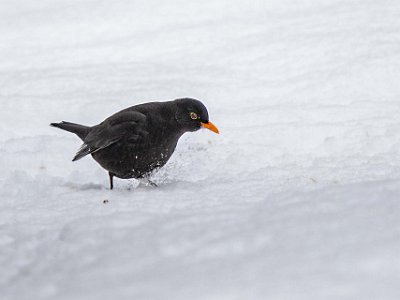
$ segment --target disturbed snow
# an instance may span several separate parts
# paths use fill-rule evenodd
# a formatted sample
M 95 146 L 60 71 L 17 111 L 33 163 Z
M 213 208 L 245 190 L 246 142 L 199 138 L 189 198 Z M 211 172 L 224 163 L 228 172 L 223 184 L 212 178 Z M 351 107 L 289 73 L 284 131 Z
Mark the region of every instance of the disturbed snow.
M 36 2 L 3 0 L 0 5 L 0 120 L 0 289 L 2 299 L 373 299 L 399 299 L 400 261 L 400 159 L 400 84 L 400 3 L 396 1 L 228 1 L 112 1 L 44 1 Z M 201 99 L 208 107 L 211 119 L 221 130 L 220 136 L 203 131 L 185 135 L 170 162 L 152 178 L 160 187 L 153 188 L 135 181 L 117 180 L 115 190 L 109 192 L 107 174 L 90 157 L 73 164 L 71 159 L 81 143 L 71 134 L 48 127 L 48 123 L 63 120 L 92 125 L 124 107 L 152 100 L 168 100 L 185 96 Z

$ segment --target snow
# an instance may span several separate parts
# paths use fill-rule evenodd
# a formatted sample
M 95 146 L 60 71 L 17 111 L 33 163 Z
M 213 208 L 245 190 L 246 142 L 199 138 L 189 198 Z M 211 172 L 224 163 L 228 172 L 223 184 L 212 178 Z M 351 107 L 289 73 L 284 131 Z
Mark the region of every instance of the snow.
M 127 1 L 75 0 L 43 1 L 2 0 L 0 4 L 0 94 L 0 299 L 208 299 L 400 299 L 400 262 L 400 99 L 400 2 L 392 0 L 214 1 Z M 167 100 L 187 96 L 201 99 L 208 107 L 211 119 L 222 132 L 219 136 L 205 130 L 183 136 L 172 159 L 153 179 L 160 187 L 155 188 L 130 180 L 115 180 L 115 190 L 108 190 L 108 175 L 89 157 L 75 163 L 70 162 L 81 143 L 74 135 L 49 127 L 48 123 L 64 120 L 91 125 L 128 106 L 154 100 Z

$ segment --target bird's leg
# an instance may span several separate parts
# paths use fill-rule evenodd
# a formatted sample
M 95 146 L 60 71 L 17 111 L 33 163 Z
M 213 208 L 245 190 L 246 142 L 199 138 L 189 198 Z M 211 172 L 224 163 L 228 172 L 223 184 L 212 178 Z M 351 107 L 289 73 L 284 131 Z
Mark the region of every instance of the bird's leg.
M 113 188 L 113 180 L 114 174 L 110 172 L 109 171 L 109 176 L 110 186 L 110 190 L 114 189 Z

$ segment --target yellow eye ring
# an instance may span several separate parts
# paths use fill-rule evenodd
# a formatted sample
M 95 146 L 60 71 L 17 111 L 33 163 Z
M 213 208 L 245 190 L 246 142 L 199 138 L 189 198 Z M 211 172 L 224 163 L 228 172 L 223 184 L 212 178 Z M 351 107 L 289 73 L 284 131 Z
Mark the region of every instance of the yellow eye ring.
M 198 119 L 198 115 L 196 113 L 192 112 L 190 114 L 191 119 L 194 120 Z

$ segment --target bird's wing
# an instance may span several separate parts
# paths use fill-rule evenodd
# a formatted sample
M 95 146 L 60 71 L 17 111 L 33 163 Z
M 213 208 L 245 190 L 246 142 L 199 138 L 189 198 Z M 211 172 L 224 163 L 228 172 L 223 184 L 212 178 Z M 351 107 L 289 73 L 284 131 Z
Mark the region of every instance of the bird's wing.
M 87 155 L 105 148 L 123 139 L 127 144 L 134 144 L 139 142 L 145 138 L 148 134 L 145 127 L 146 121 L 146 116 L 140 112 L 127 110 L 118 113 L 110 117 L 98 125 L 93 127 L 84 140 L 83 144 L 73 159 L 75 161 Z

